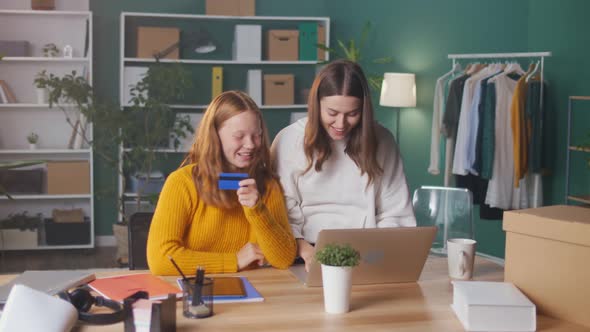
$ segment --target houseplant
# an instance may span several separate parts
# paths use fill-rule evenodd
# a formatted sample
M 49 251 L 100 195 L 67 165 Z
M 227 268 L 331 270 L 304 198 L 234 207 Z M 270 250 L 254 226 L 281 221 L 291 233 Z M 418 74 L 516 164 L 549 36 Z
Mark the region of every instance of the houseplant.
M 56 106 L 62 110 L 68 124 L 76 129 L 76 120 L 63 104 L 75 104 L 83 121 L 98 124 L 93 141 L 89 139 L 83 129 L 76 134 L 81 135 L 84 143 L 93 148 L 94 152 L 109 166 L 117 172 L 124 188 L 126 176 L 135 172 L 150 174 L 154 168 L 154 164 L 160 157 L 158 149 L 168 144 L 171 135 L 178 137 L 185 137 L 192 134 L 193 130 L 189 121 L 175 118 L 175 113 L 169 105 L 183 98 L 185 92 L 192 88 L 188 72 L 179 64 L 162 64 L 157 62 L 148 69 L 146 75 L 136 84 L 131 87 L 131 105 L 122 109 L 111 102 L 97 101 L 92 88 L 85 78 L 74 71 L 61 77 L 50 75 L 39 82 L 46 84 L 49 90 L 49 107 Z M 123 209 L 125 198 L 123 194 L 117 198 L 117 208 L 122 218 L 113 224 L 113 230 L 120 244 L 120 260 L 126 262 L 127 238 L 127 220 Z M 122 145 L 125 147 L 124 159 L 120 160 L 116 148 Z M 140 189 L 136 198 L 138 206 L 145 198 Z M 115 191 L 119 188 L 116 181 L 111 188 Z
M 349 311 L 350 297 L 352 282 L 352 269 L 360 263 L 360 253 L 349 245 L 329 244 L 315 253 L 315 260 L 321 264 L 325 311 L 329 313 L 345 313 Z
M 35 132 L 31 132 L 27 137 L 27 140 L 29 144 L 30 149 L 33 150 L 37 148 L 37 144 L 39 137 Z
M 48 75 L 45 69 L 36 74 L 34 80 L 34 84 L 36 88 L 37 104 L 43 104 L 47 103 L 49 96 L 48 89 L 47 85 L 50 79 L 50 75 Z
M 317 44 L 318 48 L 329 52 L 333 58 L 340 59 L 346 59 L 358 63 L 361 67 L 365 67 L 368 63 L 364 57 L 362 52 L 372 27 L 370 22 L 368 20 L 363 27 L 360 37 L 357 42 L 353 37 L 347 41 L 336 39 L 337 47 L 331 48 L 324 44 Z M 376 74 L 365 71 L 370 87 L 379 92 L 383 78 L 383 74 Z M 381 57 L 369 61 L 369 63 L 378 64 L 383 64 L 392 62 L 392 57 Z

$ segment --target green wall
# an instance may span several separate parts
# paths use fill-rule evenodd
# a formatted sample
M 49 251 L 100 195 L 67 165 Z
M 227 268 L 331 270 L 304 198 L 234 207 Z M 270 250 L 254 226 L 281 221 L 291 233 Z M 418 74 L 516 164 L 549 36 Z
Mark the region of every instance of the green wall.
M 392 56 L 394 60 L 391 64 L 365 66 L 366 72 L 416 72 L 418 101 L 416 108 L 401 110 L 400 143 L 411 191 L 422 185 L 443 185 L 442 176 L 434 176 L 427 173 L 429 154 L 433 91 L 436 78 L 449 70 L 451 62 L 446 58 L 449 53 L 515 52 L 530 51 L 552 51 L 556 55 L 546 61 L 546 76 L 550 83 L 549 111 L 553 117 L 547 124 L 546 132 L 549 143 L 546 157 L 552 175 L 545 178 L 545 197 L 548 204 L 563 203 L 565 140 L 565 114 L 568 94 L 585 94 L 587 75 L 589 70 L 588 21 L 584 19 L 590 4 L 583 0 L 552 1 L 548 0 L 451 0 L 447 1 L 425 0 L 301 0 L 296 2 L 281 0 L 256 0 L 257 15 L 281 16 L 329 16 L 331 20 L 331 40 L 333 46 L 336 39 L 358 38 L 364 24 L 369 20 L 373 27 L 362 56 L 369 60 L 385 56 Z M 204 14 L 204 1 L 184 0 L 156 1 L 102 0 L 91 2 L 91 9 L 94 13 L 95 87 L 100 95 L 118 100 L 119 15 L 121 11 L 182 13 Z M 504 236 L 500 221 L 481 220 L 476 217 L 476 234 L 480 251 L 498 257 L 504 257 Z M 99 198 L 96 205 L 97 235 L 111 234 L 110 226 L 116 217 L 113 199 Z M 395 130 L 395 111 L 376 105 L 377 119 L 391 130 Z M 114 171 L 97 162 L 96 186 L 100 191 L 102 183 L 111 183 L 115 176 Z M 276 132 L 287 120 L 289 112 L 265 113 L 271 132 Z M 374 102 L 378 105 L 378 95 L 374 94 Z

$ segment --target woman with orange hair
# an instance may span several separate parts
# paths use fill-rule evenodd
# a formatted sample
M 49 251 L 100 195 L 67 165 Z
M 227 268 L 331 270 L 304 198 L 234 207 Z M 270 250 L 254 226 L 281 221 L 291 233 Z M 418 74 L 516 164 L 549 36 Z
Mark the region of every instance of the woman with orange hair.
M 197 266 L 203 266 L 208 273 L 236 272 L 252 265 L 262 265 L 265 260 L 273 266 L 279 268 L 287 268 L 293 261 L 296 251 L 296 244 L 289 225 L 282 190 L 270 162 L 269 139 L 261 112 L 251 98 L 239 91 L 227 91 L 215 98 L 208 107 L 200 124 L 192 148 L 179 169 L 169 175 L 161 193 L 150 228 L 147 246 L 147 261 L 152 273 L 160 275 L 178 275 L 168 256 L 172 257 L 184 274 L 194 274 Z M 247 173 L 250 177 L 240 181 L 238 190 L 222 190 L 218 187 L 219 173 L 234 172 Z
M 370 93 L 366 77 L 358 64 L 343 59 L 327 64 L 316 77 L 311 87 L 308 102 L 308 116 L 282 130 L 274 140 L 272 150 L 277 169 L 285 194 L 290 223 L 298 245 L 298 254 L 305 262 L 307 270 L 314 254 L 314 244 L 321 229 L 340 228 L 362 228 L 416 226 L 416 222 L 398 147 L 391 133 L 374 120 Z

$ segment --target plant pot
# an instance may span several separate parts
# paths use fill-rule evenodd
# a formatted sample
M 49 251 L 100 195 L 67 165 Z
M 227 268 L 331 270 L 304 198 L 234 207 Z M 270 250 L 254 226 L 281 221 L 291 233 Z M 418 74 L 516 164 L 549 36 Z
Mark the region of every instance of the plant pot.
M 116 240 L 117 246 L 116 259 L 118 263 L 123 265 L 128 263 L 128 228 L 127 224 L 115 223 L 113 226 L 113 232 Z
M 330 313 L 339 314 L 348 312 L 350 305 L 350 298 L 352 283 L 352 267 L 346 267 L 322 265 L 321 264 L 325 312 Z
M 31 8 L 34 10 L 54 10 L 55 8 L 55 0 L 31 0 Z
M 40 104 L 47 104 L 49 99 L 49 92 L 47 88 L 36 88 L 37 103 Z
M 37 143 L 29 143 L 29 149 L 32 150 L 36 150 L 37 148 Z

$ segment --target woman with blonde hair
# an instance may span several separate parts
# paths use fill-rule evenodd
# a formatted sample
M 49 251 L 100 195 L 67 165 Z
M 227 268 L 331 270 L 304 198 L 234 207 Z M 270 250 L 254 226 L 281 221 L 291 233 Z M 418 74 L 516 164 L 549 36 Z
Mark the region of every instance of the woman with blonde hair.
M 192 148 L 179 169 L 169 175 L 160 195 L 149 232 L 147 247 L 147 261 L 152 273 L 160 275 L 175 275 L 179 274 L 167 257 L 171 256 L 185 274 L 194 274 L 197 266 L 203 266 L 208 273 L 236 272 L 252 265 L 262 265 L 264 261 L 278 268 L 286 268 L 292 263 L 296 252 L 296 244 L 289 226 L 282 191 L 270 162 L 268 134 L 260 111 L 250 97 L 240 91 L 227 91 L 215 98 L 208 107 L 200 124 Z M 238 190 L 223 190 L 218 187 L 219 174 L 228 172 L 248 173 L 248 178 L 240 181 Z
M 362 70 L 354 61 L 338 60 L 326 65 L 316 77 L 311 87 L 308 102 L 308 116 L 282 130 L 275 139 L 271 149 L 284 192 L 291 226 L 298 245 L 298 254 L 304 261 L 308 270 L 314 252 L 313 245 L 321 229 L 415 226 L 416 222 L 400 155 L 396 142 L 389 131 L 375 122 L 368 83 Z

